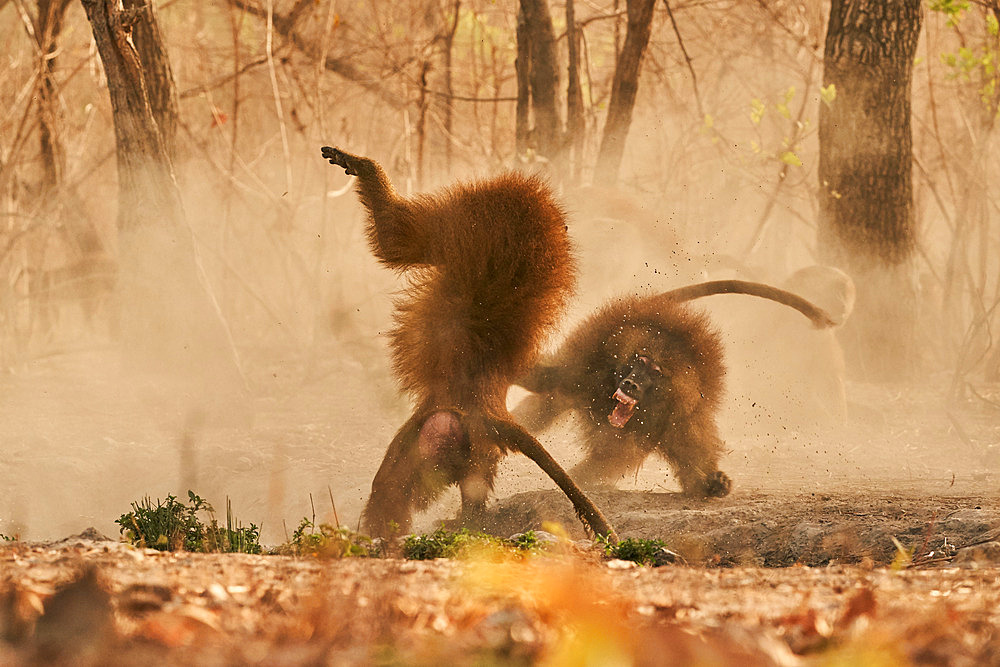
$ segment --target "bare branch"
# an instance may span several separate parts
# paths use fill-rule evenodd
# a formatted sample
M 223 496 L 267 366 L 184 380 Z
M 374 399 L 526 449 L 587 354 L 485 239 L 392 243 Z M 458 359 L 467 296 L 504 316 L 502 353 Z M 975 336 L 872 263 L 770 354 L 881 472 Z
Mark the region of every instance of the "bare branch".
M 366 76 L 351 63 L 345 59 L 324 55 L 320 47 L 309 42 L 295 30 L 295 23 L 307 5 L 311 4 L 311 0 L 300 0 L 288 15 L 275 14 L 273 18 L 273 28 L 303 53 L 312 58 L 322 60 L 324 68 L 353 82 L 379 97 L 383 101 L 395 109 L 399 109 L 405 107 L 405 101 L 377 82 Z M 267 20 L 268 11 L 247 0 L 227 0 L 230 4 L 247 12 L 261 19 Z
M 700 118 L 703 120 L 706 116 L 700 95 L 697 82 L 697 76 L 693 66 L 693 62 L 685 46 L 677 25 L 669 0 L 664 0 L 664 5 L 668 14 L 672 27 L 680 48 L 685 60 L 691 76 L 693 91 Z
M 265 56 L 247 63 L 235 72 L 226 75 L 212 82 L 193 87 L 181 92 L 178 96 L 183 99 L 190 98 L 220 87 L 235 79 L 244 73 L 259 66 L 267 64 L 267 57 Z

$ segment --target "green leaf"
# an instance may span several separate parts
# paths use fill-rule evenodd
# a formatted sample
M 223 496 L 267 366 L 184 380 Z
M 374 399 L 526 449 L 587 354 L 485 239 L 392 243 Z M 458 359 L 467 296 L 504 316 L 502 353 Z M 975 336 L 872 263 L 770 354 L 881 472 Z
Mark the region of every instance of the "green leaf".
M 991 14 L 987 14 L 986 21 L 987 25 L 987 29 L 990 35 L 997 36 L 1000 34 L 1000 23 L 995 15 Z
M 789 165 L 794 166 L 803 166 L 802 162 L 794 152 L 790 151 L 785 151 L 779 156 L 781 161 Z
M 929 5 L 930 10 L 944 14 L 947 18 L 946 25 L 953 28 L 957 26 L 963 12 L 969 8 L 970 4 L 968 0 L 930 0 Z
M 825 87 L 820 86 L 820 93 L 822 101 L 828 106 L 831 106 L 836 97 L 837 92 L 835 84 L 832 83 Z

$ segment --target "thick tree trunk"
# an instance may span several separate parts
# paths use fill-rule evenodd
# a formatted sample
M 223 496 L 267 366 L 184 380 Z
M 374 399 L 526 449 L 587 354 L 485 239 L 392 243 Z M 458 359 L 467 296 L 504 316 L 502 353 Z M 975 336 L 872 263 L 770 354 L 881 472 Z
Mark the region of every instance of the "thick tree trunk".
M 819 121 L 820 158 L 818 171 L 820 186 L 819 248 L 824 261 L 840 265 L 852 275 L 859 289 L 855 312 L 843 333 L 850 367 L 871 379 L 897 379 L 911 370 L 915 359 L 914 333 L 916 308 L 911 259 L 915 245 L 912 182 L 912 155 L 910 87 L 913 61 L 922 19 L 921 0 L 832 0 L 824 57 L 824 86 L 836 86 L 833 103 L 821 105 Z
M 558 76 L 554 32 L 547 0 L 520 0 L 520 12 L 523 19 L 530 49 L 530 61 L 529 78 L 534 120 L 533 137 L 537 152 L 551 163 L 559 164 L 562 140 L 561 125 L 557 105 Z
M 132 39 L 142 67 L 142 73 L 147 89 L 148 102 L 162 138 L 166 152 L 172 162 L 176 160 L 176 133 L 179 109 L 178 97 L 172 71 L 168 57 L 164 50 L 163 41 L 158 24 L 154 3 L 143 0 L 123 0 L 124 9 L 129 12 L 134 22 L 132 30 Z
M 148 100 L 142 64 L 126 35 L 130 16 L 117 9 L 117 0 L 82 0 L 107 77 L 116 137 L 119 192 L 118 216 L 121 335 L 129 369 L 171 377 L 182 383 L 181 389 L 204 401 L 206 394 L 223 399 L 242 392 L 244 387 L 229 332 L 204 281 L 169 158 Z
M 636 97 L 641 63 L 650 38 L 655 0 L 628 0 L 627 5 L 628 20 L 626 34 L 616 67 L 606 121 L 598 156 L 598 163 L 602 182 L 609 186 L 617 181 Z

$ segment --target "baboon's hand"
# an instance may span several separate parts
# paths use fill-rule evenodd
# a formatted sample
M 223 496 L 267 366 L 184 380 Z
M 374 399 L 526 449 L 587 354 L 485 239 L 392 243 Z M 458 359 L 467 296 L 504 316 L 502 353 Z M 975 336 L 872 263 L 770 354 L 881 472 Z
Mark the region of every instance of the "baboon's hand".
M 703 488 L 704 494 L 708 497 L 724 497 L 730 493 L 732 486 L 731 480 L 726 473 L 719 471 L 715 471 L 707 475 L 703 483 Z
M 332 165 L 343 167 L 347 175 L 358 175 L 357 162 L 357 158 L 340 150 L 340 149 L 328 146 L 321 147 L 321 153 L 324 158 L 329 160 Z

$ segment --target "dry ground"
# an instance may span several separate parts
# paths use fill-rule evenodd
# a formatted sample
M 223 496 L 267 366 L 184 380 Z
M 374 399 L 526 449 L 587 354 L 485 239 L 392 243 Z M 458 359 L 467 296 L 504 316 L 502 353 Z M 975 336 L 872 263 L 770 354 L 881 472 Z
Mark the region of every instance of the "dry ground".
M 662 538 L 688 562 L 654 569 L 607 563 L 581 548 L 519 562 L 320 561 L 271 556 L 163 554 L 80 538 L 46 543 L 87 528 L 117 538 L 115 520 L 136 499 L 194 490 L 221 508 L 229 497 L 240 520 L 262 524 L 265 544 L 279 544 L 304 515 L 330 520 L 332 496 L 342 523 L 354 525 L 384 447 L 406 415 L 382 369 L 383 351 L 351 355 L 325 352 L 289 361 L 261 352 L 252 381 L 252 422 L 200 425 L 179 394 L 122 380 L 109 353 L 93 351 L 44 359 L 0 381 L 0 480 L 0 533 L 34 541 L 0 546 L 0 663 L 79 660 L 218 664 L 523 663 L 577 664 L 576 656 L 599 656 L 599 663 L 715 664 L 997 664 L 1000 502 L 997 449 L 1000 422 L 990 387 L 955 405 L 942 402 L 941 382 L 906 387 L 850 387 L 864 417 L 834 432 L 747 416 L 747 406 L 729 405 L 723 428 L 731 450 L 722 465 L 736 483 L 732 497 L 701 503 L 677 496 L 667 468 L 652 461 L 618 490 L 594 494 L 622 536 Z M 566 502 L 529 462 L 513 457 L 505 463 L 496 491 L 495 531 L 505 535 L 556 520 L 577 540 L 583 535 Z M 570 464 L 578 454 L 570 422 L 543 436 L 556 457 Z M 458 499 L 451 493 L 418 519 L 421 530 L 455 514 Z M 56 592 L 94 565 L 96 577 Z
M 590 553 L 577 550 L 519 560 L 408 561 L 351 559 L 332 561 L 269 556 L 162 553 L 77 537 L 47 546 L 17 545 L 0 548 L 3 595 L 0 607 L 0 664 L 115 664 L 585 664 L 694 664 L 921 664 L 996 665 L 1000 654 L 1000 569 L 892 569 L 850 566 L 771 568 L 636 567 L 622 561 L 600 562 Z

